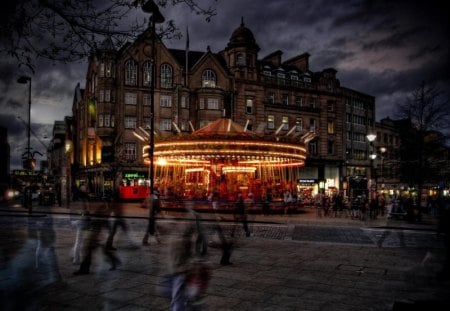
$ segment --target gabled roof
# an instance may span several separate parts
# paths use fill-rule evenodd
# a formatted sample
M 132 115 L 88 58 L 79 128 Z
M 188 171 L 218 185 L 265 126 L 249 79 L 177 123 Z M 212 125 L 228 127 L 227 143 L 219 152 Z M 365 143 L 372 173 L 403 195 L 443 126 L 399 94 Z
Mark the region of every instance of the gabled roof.
M 176 60 L 181 66 L 185 66 L 186 56 L 186 50 L 178 49 L 168 49 L 169 51 Z M 194 51 L 188 51 L 188 61 L 189 71 L 193 67 L 206 52 Z

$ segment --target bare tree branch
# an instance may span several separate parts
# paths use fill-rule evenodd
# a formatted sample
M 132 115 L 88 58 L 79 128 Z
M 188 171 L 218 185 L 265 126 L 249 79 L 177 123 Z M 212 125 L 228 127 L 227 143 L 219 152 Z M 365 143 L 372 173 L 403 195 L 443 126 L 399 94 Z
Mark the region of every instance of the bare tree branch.
M 86 57 L 107 37 L 111 38 L 115 44 L 119 47 L 128 41 L 133 41 L 148 26 L 144 15 L 137 17 L 145 0 L 18 0 L 16 1 L 6 1 L 0 13 L 0 55 L 6 56 L 15 60 L 19 66 L 26 66 L 33 70 L 36 59 L 44 58 L 56 61 L 67 62 L 77 61 Z M 203 8 L 194 0 L 160 0 L 156 3 L 164 8 L 170 5 L 177 5 L 184 4 L 193 13 L 205 16 L 207 22 L 216 14 L 214 7 Z M 181 37 L 174 21 L 170 20 L 159 28 L 160 34 L 165 37 Z

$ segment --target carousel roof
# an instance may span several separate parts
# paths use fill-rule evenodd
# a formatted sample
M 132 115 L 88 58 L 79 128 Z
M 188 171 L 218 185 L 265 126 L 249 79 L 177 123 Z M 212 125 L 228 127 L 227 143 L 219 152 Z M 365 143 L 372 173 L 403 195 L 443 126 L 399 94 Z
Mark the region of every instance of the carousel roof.
M 237 160 L 240 164 L 267 165 L 294 165 L 292 166 L 304 165 L 304 161 L 306 157 L 306 149 L 302 140 L 285 137 L 276 137 L 272 135 L 261 136 L 253 132 L 247 130 L 243 127 L 230 119 L 225 118 L 221 118 L 210 123 L 204 127 L 189 134 L 181 134 L 170 136 L 155 142 L 154 156 L 159 159 L 164 158 L 167 163 L 201 163 L 212 160 Z
M 192 135 L 206 136 L 225 135 L 240 136 L 244 137 L 255 136 L 255 134 L 251 132 L 246 131 L 244 127 L 235 122 L 230 119 L 225 118 L 221 118 L 217 120 L 210 123 L 202 128 L 198 130 L 193 132 Z

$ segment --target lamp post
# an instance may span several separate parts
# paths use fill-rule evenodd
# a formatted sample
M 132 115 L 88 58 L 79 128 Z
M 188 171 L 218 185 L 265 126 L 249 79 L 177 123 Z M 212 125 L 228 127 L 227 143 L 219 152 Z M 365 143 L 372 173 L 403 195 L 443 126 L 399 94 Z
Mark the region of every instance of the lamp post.
M 29 172 L 33 171 L 32 170 L 32 165 L 33 157 L 31 151 L 30 141 L 31 131 L 31 77 L 26 76 L 22 76 L 18 78 L 17 82 L 21 84 L 27 84 L 27 82 L 29 86 L 28 99 L 28 116 L 27 137 L 26 160 L 26 167 Z M 25 203 L 27 207 L 28 205 L 28 212 L 31 213 L 32 211 L 31 192 L 31 188 L 29 188 L 25 196 Z
M 370 152 L 371 152 L 369 156 L 370 158 L 370 193 L 371 191 L 370 200 L 374 199 L 373 198 L 373 194 L 372 191 L 377 192 L 377 185 L 375 177 L 374 166 L 374 159 L 375 161 L 377 155 L 376 154 L 374 150 L 373 142 L 374 142 L 376 138 L 375 134 L 369 133 L 366 137 L 369 142 L 370 146 Z
M 153 0 L 149 0 L 142 6 L 142 10 L 146 13 L 152 14 L 150 21 L 152 41 L 151 39 L 152 46 L 151 49 L 151 72 L 150 95 L 150 122 L 149 153 L 150 162 L 149 167 L 150 194 L 153 194 L 154 190 L 154 95 L 156 83 L 156 56 L 155 58 L 156 50 L 155 46 L 156 42 L 155 38 L 156 36 L 156 32 L 155 27 L 156 23 L 163 23 L 165 19 L 160 12 L 158 7 Z

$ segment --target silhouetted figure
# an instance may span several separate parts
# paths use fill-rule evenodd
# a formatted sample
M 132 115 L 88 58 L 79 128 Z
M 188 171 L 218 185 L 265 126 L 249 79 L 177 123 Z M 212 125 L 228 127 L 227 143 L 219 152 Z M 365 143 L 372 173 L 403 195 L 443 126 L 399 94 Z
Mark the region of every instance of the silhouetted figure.
M 13 243 L 8 243 L 8 247 L 0 247 L 0 309 L 5 311 L 28 310 L 41 310 L 45 309 L 45 301 L 42 299 L 52 285 L 62 282 L 54 246 L 56 236 L 53 226 L 53 219 L 48 216 L 40 216 L 27 219 L 16 220 L 14 224 L 28 226 L 28 230 L 18 230 L 14 228 L 8 232 L 7 239 Z
M 158 244 L 159 242 L 160 244 L 159 233 L 157 232 L 156 223 L 156 217 L 157 213 L 161 210 L 161 203 L 159 197 L 159 192 L 156 190 L 154 190 L 154 193 L 150 195 L 148 199 L 144 202 L 147 207 L 148 207 L 149 213 L 148 223 L 145 234 L 143 238 L 142 243 L 144 245 L 148 245 L 150 236 L 154 237 Z
M 107 205 L 103 205 L 96 210 L 92 217 L 90 221 L 89 229 L 85 247 L 84 246 L 83 258 L 78 271 L 76 271 L 72 274 L 77 275 L 89 274 L 92 258 L 92 254 L 97 248 L 102 247 L 104 255 L 108 258 L 111 266 L 110 270 L 115 270 L 117 265 L 120 264 L 120 260 L 116 257 L 112 251 L 107 249 L 106 246 L 102 246 L 100 239 L 102 231 L 105 230 L 109 232 L 110 227 L 109 225 L 110 207 Z
M 119 203 L 117 204 L 113 204 L 112 214 L 113 218 L 112 226 L 107 239 L 106 246 L 107 250 L 113 251 L 117 249 L 113 246 L 114 238 L 119 228 L 121 228 L 123 232 L 126 236 L 129 241 L 129 246 L 134 249 L 139 248 L 130 237 L 128 233 L 129 232 L 129 228 L 123 213 L 123 208 L 124 208 L 123 204 Z
M 237 199 L 235 203 L 235 219 L 242 222 L 244 231 L 247 237 L 251 236 L 250 235 L 250 232 L 248 227 L 248 223 L 247 214 L 248 214 L 247 207 L 242 197 L 242 193 L 239 193 Z

